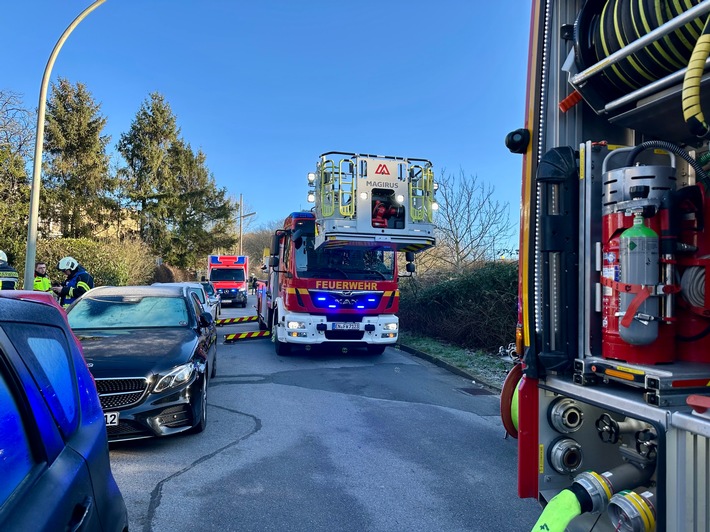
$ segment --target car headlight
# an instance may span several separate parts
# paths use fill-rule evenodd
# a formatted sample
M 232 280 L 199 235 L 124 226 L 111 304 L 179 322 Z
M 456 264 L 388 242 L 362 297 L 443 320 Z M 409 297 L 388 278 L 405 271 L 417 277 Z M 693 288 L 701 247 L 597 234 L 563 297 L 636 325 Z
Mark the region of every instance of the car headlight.
M 169 373 L 160 377 L 156 385 L 153 390 L 153 393 L 159 393 L 168 389 L 182 385 L 189 381 L 194 371 L 194 365 L 190 363 L 176 367 Z
M 384 330 L 395 331 L 398 329 L 398 324 L 395 322 L 391 322 L 389 323 L 385 323 L 383 324 L 383 328 Z
M 292 321 L 288 321 L 287 324 L 287 329 L 301 329 L 305 328 L 305 324 L 304 322 Z

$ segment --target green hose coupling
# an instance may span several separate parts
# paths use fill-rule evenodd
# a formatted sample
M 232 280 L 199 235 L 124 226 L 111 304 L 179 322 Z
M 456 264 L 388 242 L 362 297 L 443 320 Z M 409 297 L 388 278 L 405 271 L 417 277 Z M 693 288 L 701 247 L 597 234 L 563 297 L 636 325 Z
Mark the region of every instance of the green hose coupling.
M 568 524 L 576 517 L 582 513 L 580 503 L 576 496 L 571 490 L 563 490 L 550 500 L 535 524 L 531 532 L 564 532 Z

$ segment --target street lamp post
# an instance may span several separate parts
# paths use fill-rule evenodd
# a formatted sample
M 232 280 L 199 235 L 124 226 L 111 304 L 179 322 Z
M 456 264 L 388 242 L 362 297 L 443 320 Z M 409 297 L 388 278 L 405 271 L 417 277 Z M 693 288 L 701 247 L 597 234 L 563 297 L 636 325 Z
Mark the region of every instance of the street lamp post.
M 34 266 L 36 255 L 37 225 L 41 179 L 42 158 L 44 134 L 46 100 L 49 81 L 55 60 L 64 43 L 75 28 L 85 17 L 107 0 L 96 0 L 79 15 L 66 29 L 56 44 L 46 65 L 41 86 L 38 108 L 36 141 L 34 155 L 32 184 L 29 208 L 28 233 L 24 278 L 24 289 L 31 289 L 34 281 Z
M 240 193 L 239 206 L 239 256 L 243 255 L 243 246 L 242 242 L 243 234 L 243 219 L 247 217 L 252 216 L 258 213 L 254 212 L 243 214 L 243 197 Z

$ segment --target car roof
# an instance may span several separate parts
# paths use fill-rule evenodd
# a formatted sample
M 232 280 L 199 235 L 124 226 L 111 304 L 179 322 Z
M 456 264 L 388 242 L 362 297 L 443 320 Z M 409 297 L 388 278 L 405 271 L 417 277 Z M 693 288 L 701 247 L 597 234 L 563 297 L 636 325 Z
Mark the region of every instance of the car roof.
M 85 294 L 84 297 L 114 296 L 129 296 L 152 297 L 179 297 L 183 296 L 184 292 L 182 287 L 177 285 L 136 285 L 134 286 L 103 286 L 94 288 Z
M 194 288 L 203 288 L 201 282 L 197 281 L 186 281 L 182 282 L 176 282 L 158 283 L 154 283 L 150 286 L 184 286 Z
M 0 321 L 11 322 L 24 322 L 41 323 L 61 327 L 67 327 L 65 315 L 56 306 L 36 300 L 28 299 L 22 299 L 20 291 L 8 291 L 16 293 L 11 295 L 0 293 Z

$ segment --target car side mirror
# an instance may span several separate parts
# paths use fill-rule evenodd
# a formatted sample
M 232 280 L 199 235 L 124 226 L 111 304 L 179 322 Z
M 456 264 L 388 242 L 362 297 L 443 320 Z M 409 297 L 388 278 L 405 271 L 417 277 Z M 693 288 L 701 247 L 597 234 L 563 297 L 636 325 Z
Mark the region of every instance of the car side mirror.
M 199 319 L 199 323 L 201 327 L 205 327 L 207 328 L 211 326 L 214 322 L 214 319 L 211 313 L 207 313 L 205 312 L 200 315 Z

